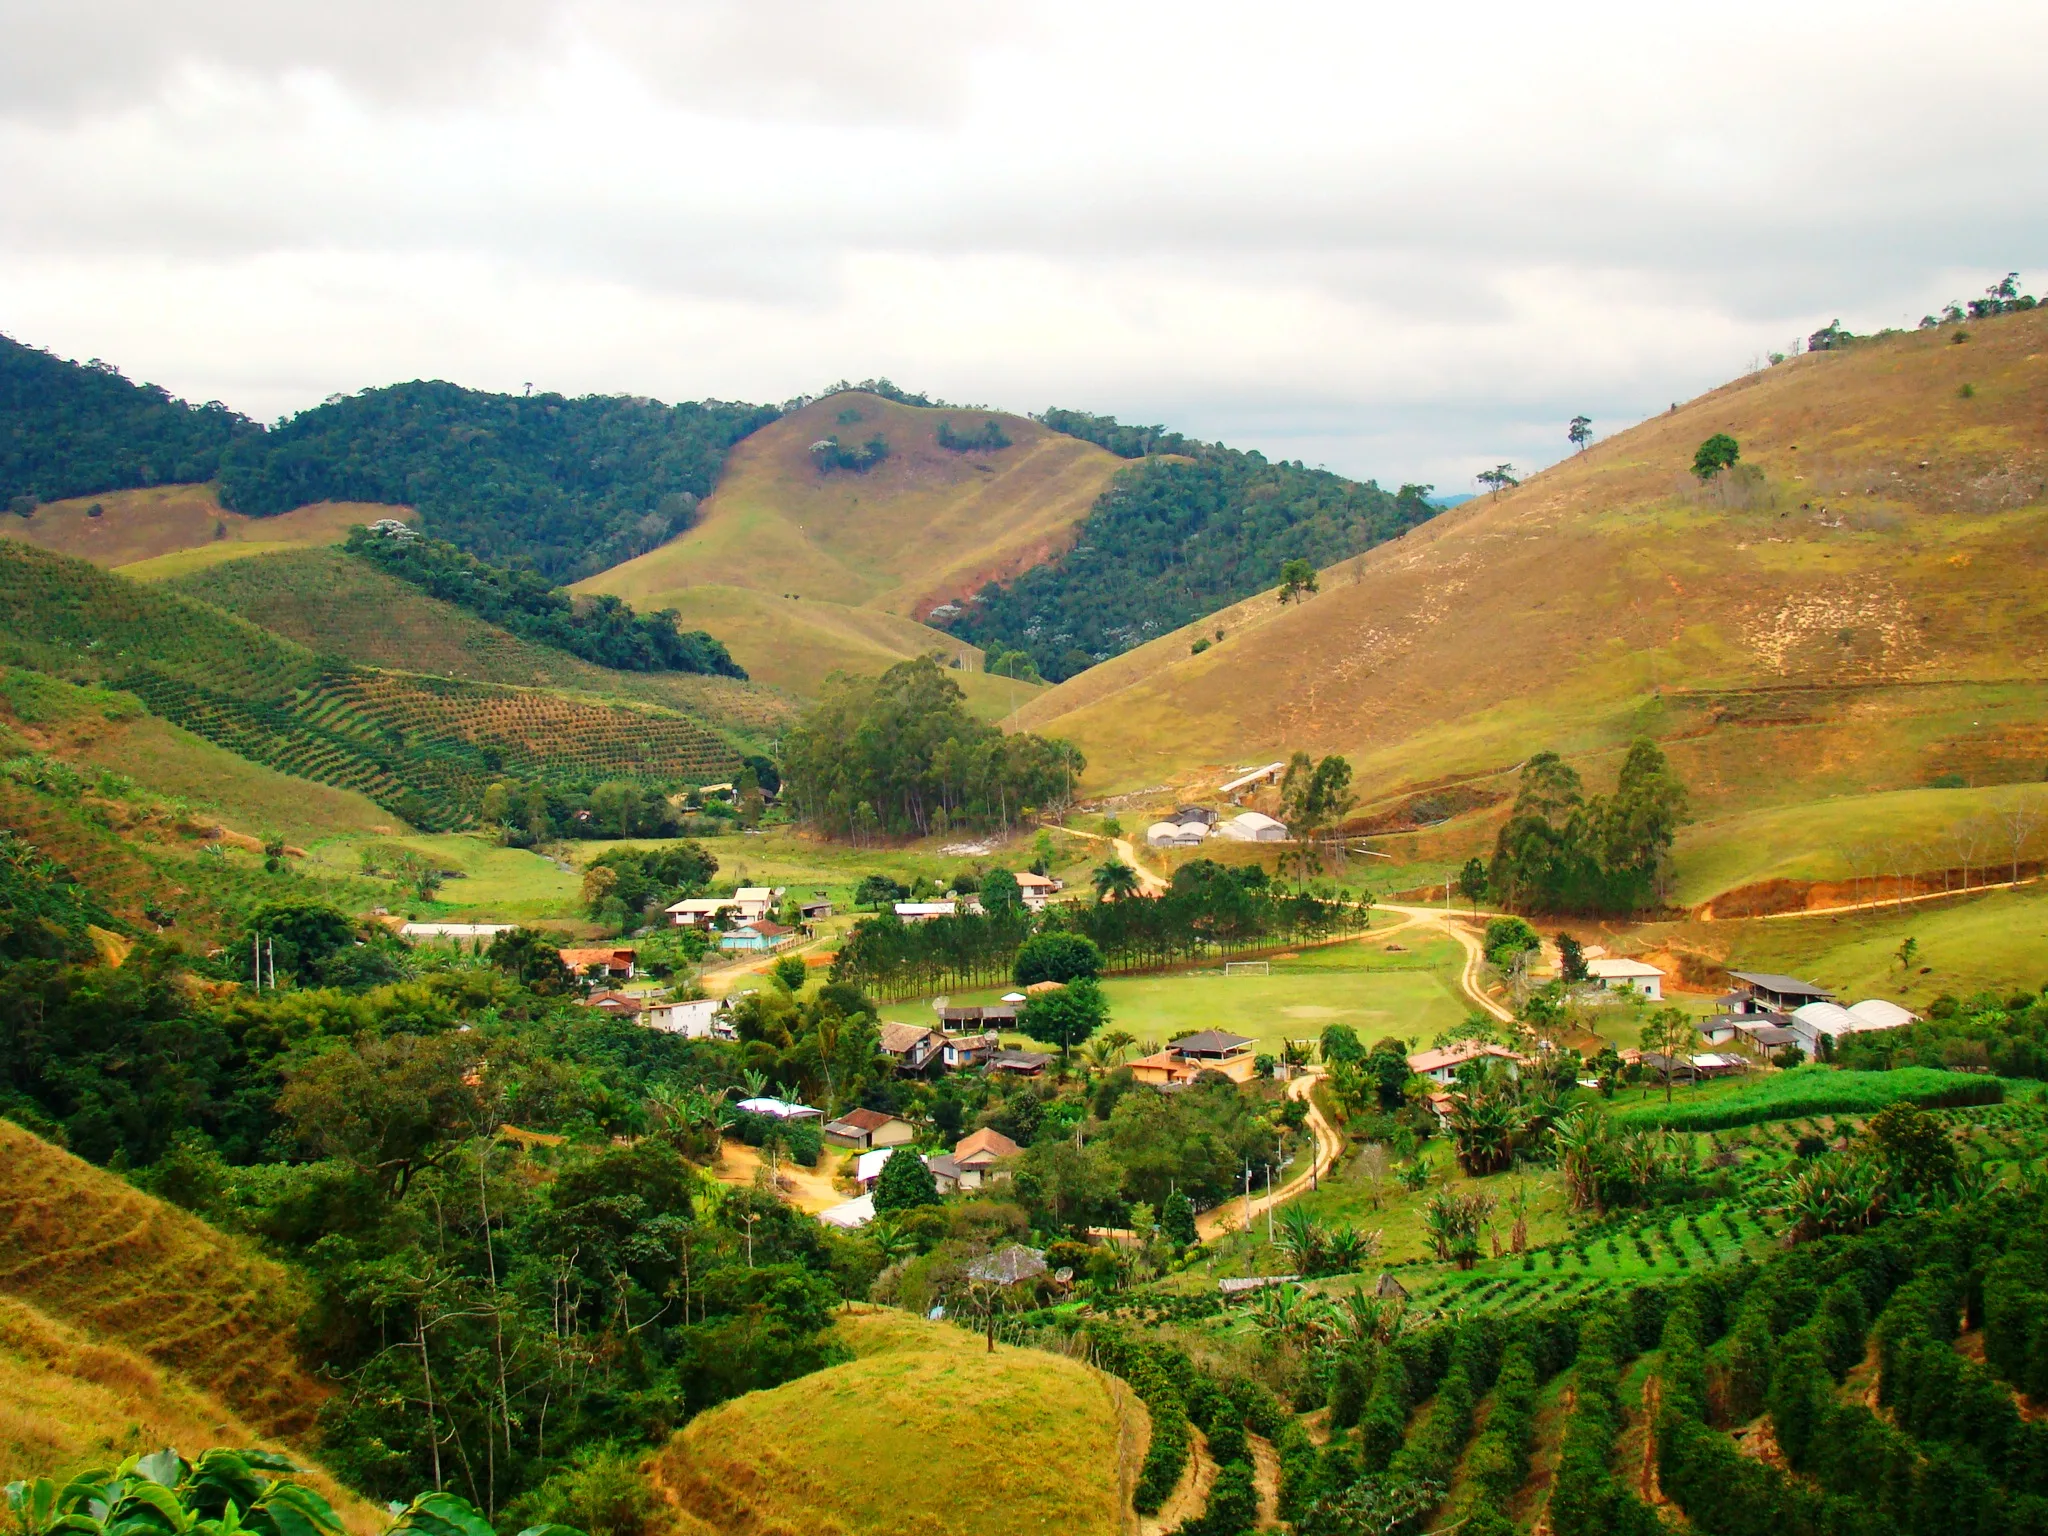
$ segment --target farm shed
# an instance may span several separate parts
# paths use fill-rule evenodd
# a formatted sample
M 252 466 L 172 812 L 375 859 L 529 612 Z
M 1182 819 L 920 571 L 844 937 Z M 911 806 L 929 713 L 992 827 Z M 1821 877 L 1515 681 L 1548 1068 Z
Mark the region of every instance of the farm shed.
M 822 1127 L 826 1140 L 837 1146 L 860 1149 L 887 1148 L 903 1145 L 915 1139 L 916 1131 L 910 1123 L 888 1113 L 863 1107 L 851 1110 Z
M 1603 990 L 1633 992 L 1652 1000 L 1661 1000 L 1664 974 L 1659 968 L 1638 960 L 1619 958 L 1596 958 L 1586 962 L 1587 976 Z
M 1229 840 L 1249 842 L 1285 842 L 1289 836 L 1287 826 L 1275 818 L 1256 811 L 1247 811 L 1232 819 L 1222 822 L 1216 828 L 1217 834 Z

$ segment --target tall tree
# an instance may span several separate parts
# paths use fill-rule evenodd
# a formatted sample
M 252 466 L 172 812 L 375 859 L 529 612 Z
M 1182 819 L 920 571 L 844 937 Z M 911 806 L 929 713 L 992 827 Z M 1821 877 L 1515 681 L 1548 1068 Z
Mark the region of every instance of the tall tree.
M 1577 450 L 1583 451 L 1590 441 L 1592 434 L 1592 422 L 1589 417 L 1580 414 L 1573 417 L 1568 428 L 1568 439 Z

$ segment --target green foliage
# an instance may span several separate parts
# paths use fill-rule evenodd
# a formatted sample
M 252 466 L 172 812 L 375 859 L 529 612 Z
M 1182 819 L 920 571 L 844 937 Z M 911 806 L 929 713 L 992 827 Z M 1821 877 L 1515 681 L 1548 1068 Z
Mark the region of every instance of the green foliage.
M 936 440 L 940 446 L 956 453 L 999 450 L 1012 444 L 998 419 L 986 418 L 979 429 L 963 433 L 955 429 L 950 417 L 941 421 L 936 433 Z
M 1057 1045 L 1063 1056 L 1092 1036 L 1107 1023 L 1109 1015 L 1107 1000 L 1098 981 L 1092 976 L 1082 975 L 1058 990 L 1035 995 L 1026 1006 L 1020 1024 L 1033 1038 Z
M 703 631 L 681 631 L 673 609 L 640 616 L 617 596 L 603 595 L 577 602 L 565 590 L 526 570 L 489 564 L 446 542 L 416 534 L 403 535 L 360 527 L 351 530 L 345 548 L 350 554 L 533 643 L 550 646 L 611 669 L 640 672 L 667 671 L 746 678 L 719 641 Z
M 1539 1384 L 1535 1358 L 1526 1340 L 1509 1344 L 1503 1355 L 1484 1432 L 1473 1443 L 1465 1464 L 1469 1507 L 1505 1507 L 1526 1476 L 1534 1428 L 1536 1398 Z
M 863 474 L 890 457 L 890 449 L 885 437 L 878 433 L 858 447 L 842 444 L 836 433 L 810 444 L 810 458 L 822 475 L 838 470 Z
M 873 908 L 878 908 L 909 899 L 910 889 L 887 875 L 872 873 L 861 878 L 854 892 L 854 900 L 857 905 Z
M 1020 909 L 1023 905 L 1022 891 L 1014 874 L 1002 869 L 994 869 L 978 881 L 978 896 L 985 911 Z
M 93 953 L 85 930 L 89 924 L 114 930 L 124 926 L 104 910 L 90 892 L 76 882 L 69 870 L 8 830 L 0 830 L 0 961 L 82 959 Z
M 1482 941 L 1482 947 L 1489 963 L 1500 969 L 1506 969 L 1516 956 L 1540 950 L 1540 938 L 1527 922 L 1517 917 L 1502 917 L 1489 920 Z
M 425 530 L 487 560 L 528 559 L 551 580 L 575 580 L 653 548 L 690 526 L 733 444 L 777 417 L 772 408 L 715 402 L 668 405 L 624 396 L 496 395 L 437 381 L 416 381 L 359 393 L 306 411 L 266 433 L 240 438 L 221 463 L 221 500 L 233 509 L 261 517 L 322 500 L 372 502 L 414 507 Z
M 1161 1228 L 1169 1240 L 1180 1248 L 1192 1247 L 1199 1239 L 1193 1202 L 1185 1190 L 1175 1189 L 1161 1208 Z
M 1859 1070 L 1880 1070 L 1917 1064 L 1992 1072 L 2005 1077 L 2048 1079 L 2048 1000 L 2024 992 L 2005 999 L 1988 993 L 1964 1000 L 1937 998 L 1927 1009 L 1925 1018 L 1893 1030 L 1859 1032 L 1836 1043 L 1836 1064 Z
M 194 407 L 156 386 L 129 382 L 117 368 L 96 359 L 82 365 L 0 336 L 0 470 L 0 504 L 27 497 L 31 504 L 133 487 L 208 480 L 216 474 L 223 450 L 232 442 L 261 435 L 262 427 L 216 402 Z
M 1053 409 L 1039 419 L 1055 430 L 1094 441 L 1123 456 L 1145 459 L 1116 477 L 1082 524 L 1073 550 L 1022 575 L 1007 587 L 989 585 L 950 628 L 985 648 L 1000 643 L 1030 651 L 1041 674 L 1054 682 L 1280 582 L 1285 561 L 1306 561 L 1311 574 L 1395 536 L 1435 514 L 1423 496 L 1396 495 L 1294 462 L 1278 462 L 1148 428 L 1122 427 L 1112 419 Z
M 579 1450 L 569 1465 L 506 1507 L 504 1523 L 513 1527 L 564 1526 L 595 1536 L 650 1536 L 664 1528 L 663 1505 L 640 1467 L 644 1452 L 600 1441 Z
M 1173 1351 L 1140 1340 L 1106 1323 L 1091 1322 L 1085 1331 L 1095 1365 L 1124 1379 L 1146 1405 L 1151 1418 L 1152 1435 L 1133 1495 L 1134 1508 L 1141 1514 L 1155 1514 L 1178 1483 L 1186 1464 L 1191 1441 L 1186 1397 L 1171 1371 Z
M 545 996 L 559 995 L 571 989 L 573 979 L 561 958 L 559 945 L 547 933 L 523 927 L 496 934 L 489 945 L 488 958 L 491 964 L 537 994 Z
M 1103 968 L 1103 956 L 1099 947 L 1085 935 L 1052 931 L 1034 934 L 1019 947 L 1012 970 L 1012 982 L 1021 987 L 1045 981 L 1064 983 L 1099 976 Z
M 1873 1114 L 1896 1102 L 1907 1101 L 1928 1108 L 2000 1103 L 2004 1097 L 2003 1085 L 1995 1078 L 1916 1067 L 1883 1072 L 1846 1072 L 1814 1064 L 1772 1074 L 1693 1104 L 1681 1096 L 1670 1106 L 1653 1100 L 1614 1110 L 1609 1117 L 1617 1128 L 1656 1128 L 1700 1132 L 1824 1114 Z
M 874 1207 L 877 1213 L 940 1204 L 940 1197 L 934 1177 L 919 1154 L 909 1147 L 898 1147 L 886 1160 L 874 1187 Z
M 586 867 L 585 896 L 617 898 L 631 914 L 652 913 L 704 891 L 719 869 L 718 859 L 698 842 L 686 841 L 654 849 L 625 846 L 603 850 Z M 611 878 L 592 881 L 589 871 L 605 870 Z
M 1578 773 L 1552 752 L 1539 753 L 1524 764 L 1518 794 L 1508 821 L 1498 833 L 1488 886 L 1505 905 L 1526 911 L 1616 914 L 1636 911 L 1660 897 L 1674 835 L 1685 815 L 1688 794 L 1659 748 L 1648 740 L 1635 742 L 1625 758 L 1613 797 L 1585 799 Z
M 344 1526 L 327 1501 L 316 1492 L 286 1479 L 300 1469 L 283 1456 L 261 1450 L 209 1450 L 195 1464 L 167 1448 L 145 1456 L 131 1456 L 114 1468 L 99 1467 L 74 1474 L 61 1484 L 45 1477 L 6 1485 L 7 1503 L 23 1536 L 56 1536 L 60 1532 L 97 1536 L 229 1536 L 246 1531 L 255 1536 L 343 1536 Z M 452 1514 L 464 1536 L 482 1536 L 491 1528 L 459 1499 L 450 1499 Z
M 1740 446 L 1733 437 L 1725 433 L 1716 433 L 1701 443 L 1696 451 L 1692 466 L 1692 473 L 1702 481 L 1709 481 L 1722 472 L 1734 466 L 1740 459 Z
M 785 955 L 777 960 L 772 967 L 773 977 L 788 991 L 795 992 L 801 989 L 807 979 L 808 969 L 802 957 L 797 955 Z
M 1581 1332 L 1572 1411 L 1566 1422 L 1549 1504 L 1550 1518 L 1558 1536 L 1652 1536 L 1662 1528 L 1654 1513 L 1611 1471 L 1612 1449 L 1625 1421 L 1617 1388 L 1629 1351 L 1622 1326 L 1612 1314 L 1600 1313 L 1587 1320 Z
M 1296 558 L 1284 561 L 1281 566 L 1278 599 L 1283 605 L 1314 595 L 1319 591 L 1317 572 L 1312 563 L 1305 559 Z
M 878 678 L 835 676 L 827 682 L 817 703 L 789 733 L 784 748 L 785 795 L 801 817 L 833 833 L 861 837 L 876 832 L 925 836 L 942 808 L 951 827 L 1010 825 L 1028 807 L 1064 803 L 1085 763 L 1069 744 L 1022 733 L 1007 735 L 968 714 L 960 689 L 930 656 L 896 664 Z
M 1033 683 L 1044 682 L 1029 652 L 1021 649 L 1007 650 L 997 644 L 985 654 L 984 671 L 991 675 L 1002 676 Z

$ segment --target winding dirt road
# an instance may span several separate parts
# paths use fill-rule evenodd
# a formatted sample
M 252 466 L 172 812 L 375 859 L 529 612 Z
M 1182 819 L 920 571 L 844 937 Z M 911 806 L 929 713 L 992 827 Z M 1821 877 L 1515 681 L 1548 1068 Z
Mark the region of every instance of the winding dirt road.
M 1323 1074 L 1317 1069 L 1294 1079 L 1288 1087 L 1288 1097 L 1302 1099 L 1307 1105 L 1307 1121 L 1315 1147 L 1310 1168 L 1268 1194 L 1257 1194 L 1248 1202 L 1241 1196 L 1198 1216 L 1197 1233 L 1204 1242 L 1230 1231 L 1243 1231 L 1264 1212 L 1309 1189 L 1314 1180 L 1327 1173 L 1343 1154 L 1346 1141 L 1329 1123 L 1313 1100 L 1312 1087 Z

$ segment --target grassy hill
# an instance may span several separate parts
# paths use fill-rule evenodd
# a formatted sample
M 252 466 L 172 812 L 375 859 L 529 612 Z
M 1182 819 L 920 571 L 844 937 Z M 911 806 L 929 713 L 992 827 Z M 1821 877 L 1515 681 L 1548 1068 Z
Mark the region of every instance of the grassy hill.
M 1101 448 L 1010 414 L 918 408 L 854 390 L 830 395 L 764 428 L 735 447 L 695 526 L 663 546 L 579 583 L 578 590 L 616 593 L 641 610 L 676 607 L 687 626 L 702 626 L 721 638 L 752 676 L 787 687 L 809 687 L 834 664 L 866 671 L 931 649 L 978 658 L 978 650 L 921 625 L 880 626 L 839 609 L 865 609 L 916 622 L 941 603 L 1015 575 L 1064 547 L 1123 461 Z M 865 471 L 821 470 L 808 449 L 829 435 L 855 446 L 878 436 L 888 442 L 888 457 Z M 1010 446 L 957 452 L 939 445 L 942 424 L 964 434 L 997 420 Z
M 55 676 L 107 682 L 140 698 L 151 711 L 249 760 L 357 792 L 419 826 L 444 826 L 465 821 L 486 784 L 501 776 L 558 783 L 623 778 L 658 786 L 709 781 L 735 769 L 739 755 L 730 742 L 688 715 L 601 703 L 561 693 L 370 669 L 322 656 L 214 607 L 15 542 L 0 544 L 0 647 L 9 661 Z
M 255 518 L 222 509 L 213 483 L 195 483 L 112 491 L 42 504 L 29 517 L 0 519 L 0 538 L 17 539 L 106 568 L 130 568 L 128 574 L 145 580 L 278 549 L 317 547 L 340 542 L 351 526 L 394 515 L 404 517 L 409 509 L 349 502 L 321 502 L 273 517 Z
M 1166 781 L 1199 787 L 1222 768 L 1305 750 L 1350 756 L 1368 813 L 1423 791 L 1462 788 L 1482 802 L 1511 792 L 1516 765 L 1543 747 L 1565 751 L 1601 789 L 1630 738 L 1658 737 L 1692 787 L 1697 816 L 1747 840 L 1741 817 L 1842 796 L 1872 796 L 1870 829 L 1884 831 L 1890 794 L 1943 782 L 1988 785 L 2039 781 L 2048 765 L 2048 544 L 2048 425 L 2039 412 L 2048 316 L 2037 312 L 1972 323 L 1963 343 L 1952 326 L 1793 359 L 1626 430 L 1508 492 L 1449 511 L 1391 543 L 1322 573 L 1322 594 L 1285 610 L 1268 594 L 1097 667 L 1024 707 L 1022 725 L 1076 740 L 1100 789 Z M 1744 468 L 1703 489 L 1688 473 L 1696 445 L 1717 431 L 1740 440 Z M 1191 640 L 1221 627 L 1227 639 L 1191 656 Z M 1472 846 L 1491 838 L 1485 812 L 1471 813 Z
M 552 647 L 531 643 L 348 555 L 329 549 L 298 549 L 188 571 L 165 579 L 165 589 L 219 607 L 320 654 L 341 656 L 365 665 L 475 681 L 570 691 L 602 699 L 629 700 L 695 714 L 743 735 L 769 739 L 793 713 L 792 703 L 775 692 L 725 678 L 670 672 L 629 673 L 600 667 Z
M 770 1391 L 752 1393 L 705 1413 L 678 1434 L 650 1465 L 657 1486 L 684 1515 L 684 1529 L 747 1536 L 802 1531 L 828 1536 L 931 1536 L 968 1531 L 984 1536 L 1047 1532 L 1108 1536 L 1124 1529 L 1123 1471 L 1129 1430 L 1107 1379 L 1079 1363 L 1042 1352 L 1001 1346 L 990 1356 L 974 1335 L 898 1313 L 848 1315 L 837 1330 L 861 1357 Z

